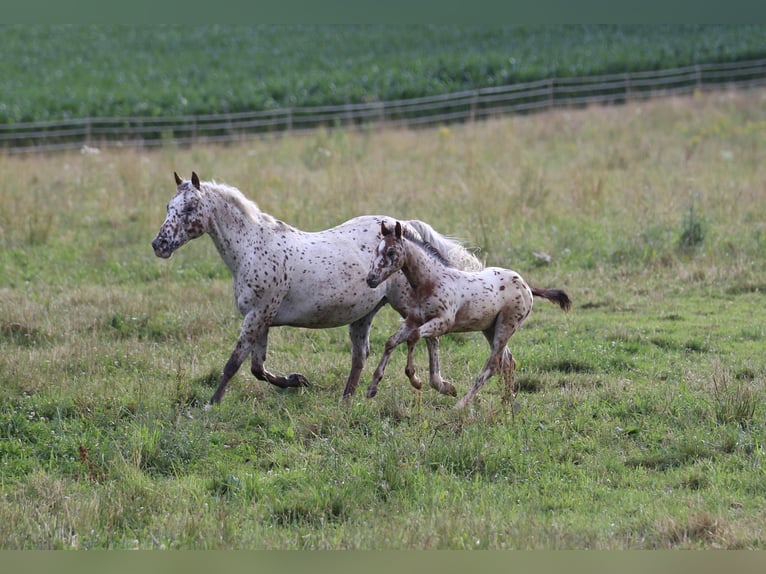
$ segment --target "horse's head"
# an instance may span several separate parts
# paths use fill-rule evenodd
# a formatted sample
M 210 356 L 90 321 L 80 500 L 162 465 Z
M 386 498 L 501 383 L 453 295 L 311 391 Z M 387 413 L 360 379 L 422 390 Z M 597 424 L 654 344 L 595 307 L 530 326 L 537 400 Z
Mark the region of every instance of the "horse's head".
M 190 240 L 199 237 L 207 231 L 208 223 L 208 216 L 202 208 L 202 198 L 200 182 L 197 174 L 193 172 L 190 181 L 185 181 L 180 178 L 177 173 L 174 173 L 177 186 L 177 192 L 167 205 L 167 215 L 157 235 L 152 242 L 152 246 L 156 255 L 162 258 L 169 258 L 173 252 Z
M 379 285 L 394 273 L 402 268 L 405 262 L 406 256 L 402 228 L 401 224 L 397 221 L 394 228 L 387 227 L 385 222 L 381 222 L 381 230 L 382 238 L 376 250 L 374 259 L 367 277 L 366 281 L 369 286 L 374 288 Z

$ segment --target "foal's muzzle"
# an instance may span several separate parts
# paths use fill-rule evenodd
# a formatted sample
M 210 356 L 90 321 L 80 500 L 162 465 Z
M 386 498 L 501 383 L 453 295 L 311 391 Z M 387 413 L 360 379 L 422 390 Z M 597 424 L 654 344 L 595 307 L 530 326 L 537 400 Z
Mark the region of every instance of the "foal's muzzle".
M 380 281 L 374 276 L 370 274 L 366 277 L 366 282 L 369 287 L 373 288 L 377 287 L 380 283 Z

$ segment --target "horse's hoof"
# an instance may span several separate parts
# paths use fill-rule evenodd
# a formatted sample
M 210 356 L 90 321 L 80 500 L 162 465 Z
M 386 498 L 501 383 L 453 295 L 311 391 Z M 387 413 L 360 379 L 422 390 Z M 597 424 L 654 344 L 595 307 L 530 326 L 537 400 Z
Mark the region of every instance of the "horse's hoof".
M 368 388 L 367 392 L 366 393 L 366 397 L 369 399 L 374 398 L 377 393 L 377 389 L 375 388 Z
M 303 375 L 298 373 L 292 373 L 288 378 L 289 386 L 294 387 L 309 387 L 310 383 L 308 379 Z

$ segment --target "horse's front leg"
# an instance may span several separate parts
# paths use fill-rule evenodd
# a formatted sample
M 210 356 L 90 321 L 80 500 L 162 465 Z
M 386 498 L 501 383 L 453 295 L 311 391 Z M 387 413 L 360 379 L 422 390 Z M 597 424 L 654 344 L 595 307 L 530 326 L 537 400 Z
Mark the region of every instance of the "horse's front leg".
M 409 321 L 405 321 L 400 328 L 394 335 L 390 337 L 386 343 L 384 352 L 378 365 L 373 374 L 372 380 L 367 390 L 366 397 L 371 398 L 377 394 L 377 385 L 382 378 L 386 367 L 393 351 L 399 344 L 406 340 L 413 331 L 417 329 L 417 325 Z
M 247 356 L 250 354 L 256 341 L 260 337 L 260 333 L 267 328 L 259 319 L 255 312 L 250 311 L 244 318 L 240 334 L 234 349 L 223 370 L 223 374 L 218 386 L 211 398 L 208 404 L 208 408 L 214 404 L 220 403 L 229 381 L 237 372 Z
M 256 340 L 252 352 L 251 371 L 256 378 L 281 388 L 293 388 L 311 385 L 305 376 L 299 373 L 293 373 L 285 376 L 272 374 L 264 367 L 266 357 L 268 342 L 268 325 Z

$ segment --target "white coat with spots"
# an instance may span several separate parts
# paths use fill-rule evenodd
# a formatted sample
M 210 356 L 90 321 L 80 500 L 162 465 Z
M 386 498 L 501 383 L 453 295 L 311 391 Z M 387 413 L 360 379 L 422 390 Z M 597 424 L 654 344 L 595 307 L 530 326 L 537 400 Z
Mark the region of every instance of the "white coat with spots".
M 413 372 L 412 353 L 414 345 L 421 337 L 438 337 L 447 333 L 481 331 L 489 342 L 491 349 L 490 355 L 481 373 L 472 387 L 454 406 L 459 409 L 466 406 L 490 377 L 500 372 L 505 379 L 507 387 L 511 388 L 515 362 L 505 344 L 530 314 L 534 295 L 556 302 L 566 312 L 571 306 L 571 300 L 566 292 L 556 289 L 540 289 L 529 286 L 516 271 L 491 266 L 475 273 L 455 269 L 427 243 L 406 237 L 398 221 L 392 230 L 384 221 L 381 225 L 382 239 L 377 248 L 367 279 L 368 286 L 375 288 L 386 282 L 398 271 L 402 270 L 413 291 L 415 301 L 400 328 L 386 343 L 385 350 L 366 393 L 369 398 L 374 397 L 386 366 L 395 347 L 406 341 L 408 345 L 407 373 Z M 454 388 L 441 388 L 441 392 L 454 394 Z
M 357 217 L 330 229 L 318 232 L 301 231 L 263 212 L 236 188 L 213 182 L 201 182 L 195 172 L 190 180 L 183 180 L 175 173 L 177 192 L 168 204 L 166 218 L 152 244 L 157 257 L 167 258 L 188 241 L 208 233 L 232 275 L 236 305 L 244 318 L 239 338 L 224 368 L 221 380 L 209 404 L 220 402 L 229 381 L 247 357 L 252 356 L 251 371 L 257 378 L 281 387 L 307 386 L 306 376 L 296 373 L 284 376 L 274 375 L 264 368 L 269 327 L 284 325 L 311 328 L 326 328 L 348 325 L 352 346 L 352 365 L 343 393 L 344 399 L 353 395 L 369 352 L 369 332 L 375 313 L 388 302 L 403 316 L 407 314 L 411 300 L 411 289 L 401 274 L 377 289 L 369 289 L 365 284 L 369 261 L 380 239 L 379 226 L 387 220 L 391 226 L 395 220 L 386 216 L 373 215 Z M 405 235 L 433 242 L 444 256 L 454 264 L 463 268 L 481 268 L 481 262 L 458 243 L 439 234 L 425 222 L 413 220 L 405 223 Z M 438 339 L 428 338 L 432 385 L 441 383 L 438 361 Z

